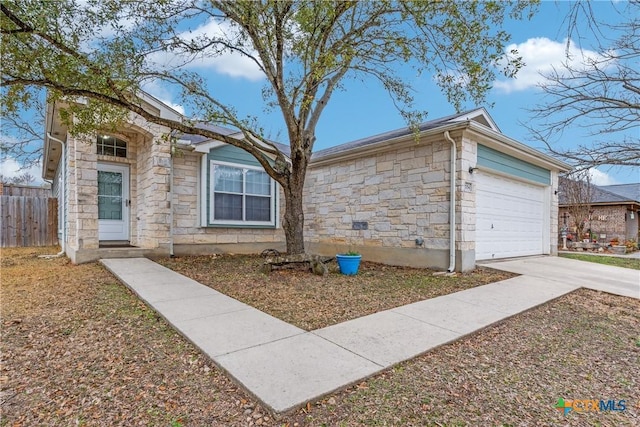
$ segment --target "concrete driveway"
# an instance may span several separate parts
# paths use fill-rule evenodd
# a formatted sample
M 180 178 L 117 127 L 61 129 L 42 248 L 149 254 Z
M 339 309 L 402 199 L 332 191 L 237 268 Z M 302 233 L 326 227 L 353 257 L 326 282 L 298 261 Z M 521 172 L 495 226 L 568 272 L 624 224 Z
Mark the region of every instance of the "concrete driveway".
M 636 270 L 571 259 L 552 256 L 541 256 L 539 257 L 529 257 L 497 261 L 482 262 L 479 264 L 492 268 L 560 283 L 567 285 L 574 285 L 587 288 L 640 299 L 640 270 Z

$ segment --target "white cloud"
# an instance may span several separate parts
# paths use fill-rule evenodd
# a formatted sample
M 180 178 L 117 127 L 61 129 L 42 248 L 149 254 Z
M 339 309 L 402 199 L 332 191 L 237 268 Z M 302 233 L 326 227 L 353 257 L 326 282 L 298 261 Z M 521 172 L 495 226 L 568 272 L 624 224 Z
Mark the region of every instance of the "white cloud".
M 42 172 L 40 163 L 39 163 L 28 168 L 23 168 L 22 164 L 18 162 L 15 158 L 9 157 L 5 157 L 0 160 L 0 173 L 6 178 L 11 178 L 16 177 L 22 175 L 26 172 L 33 176 L 36 180 L 30 184 L 36 185 L 40 185 L 44 183 L 44 182 L 41 176 Z
M 246 79 L 252 81 L 258 81 L 264 78 L 264 74 L 260 70 L 257 64 L 246 56 L 236 52 L 229 51 L 209 56 L 200 56 L 195 59 L 179 54 L 164 52 L 159 52 L 151 56 L 150 60 L 154 63 L 166 67 L 176 67 L 183 66 L 193 69 L 212 69 L 217 73 L 233 77 Z M 205 38 L 209 39 L 222 38 L 229 40 L 230 44 L 235 44 L 236 32 L 229 24 L 211 19 L 193 30 L 182 32 L 178 36 L 187 43 L 199 39 Z M 249 54 L 258 56 L 252 49 L 247 49 Z
M 149 55 L 148 60 L 152 63 L 165 67 L 184 67 L 192 69 L 202 69 L 213 70 L 218 73 L 238 78 L 243 78 L 252 81 L 259 81 L 265 77 L 255 62 L 247 57 L 236 52 L 226 52 L 210 56 L 200 56 L 195 59 L 187 55 L 161 51 Z M 238 34 L 236 30 L 227 23 L 212 18 L 195 28 L 178 34 L 179 38 L 188 43 L 197 39 L 210 39 L 221 38 L 229 40 L 230 44 L 234 44 Z M 108 40 L 117 34 L 110 21 L 101 26 L 93 28 L 95 32 L 94 37 L 83 44 L 83 48 L 89 51 L 97 40 Z M 118 31 L 127 31 L 133 29 L 137 24 L 137 20 L 129 17 L 120 17 L 117 21 Z M 87 0 L 79 0 L 79 5 L 84 9 L 96 11 L 96 7 L 92 6 Z M 245 49 L 248 53 L 257 57 L 256 51 L 250 49 Z
M 159 100 L 182 115 L 184 116 L 185 114 L 185 110 L 183 106 L 179 104 L 176 104 L 170 101 L 166 100 L 162 98 L 158 98 Z
M 143 83 L 141 89 L 156 98 L 163 103 L 169 107 L 173 109 L 182 115 L 185 115 L 185 108 L 181 105 L 173 102 L 172 100 L 173 96 L 167 88 L 161 85 L 158 80 L 150 80 Z
M 603 61 L 604 57 L 593 51 L 582 50 L 571 40 L 567 51 L 567 38 L 562 43 L 543 37 L 529 39 L 522 43 L 508 45 L 505 51 L 509 52 L 515 49 L 522 58 L 525 65 L 517 74 L 516 78 L 512 79 L 498 80 L 494 82 L 494 87 L 502 92 L 507 93 L 529 89 L 545 82 L 545 78 L 540 74 L 547 74 L 554 69 L 559 70 L 563 68 L 563 64 L 567 64 L 576 69 L 585 69 L 591 61 Z
M 118 11 L 123 13 L 124 16 L 118 16 L 113 20 L 107 20 L 103 22 L 96 22 L 92 18 L 90 37 L 81 43 L 81 50 L 87 52 L 92 51 L 100 46 L 99 42 L 111 39 L 119 33 L 133 29 L 137 24 L 137 20 L 127 15 L 128 10 L 122 8 Z M 100 6 L 85 0 L 77 0 L 77 14 L 82 17 L 82 14 L 89 14 L 89 16 L 93 16 L 101 10 Z M 86 26 L 85 20 L 76 18 L 76 26 L 69 26 L 64 22 L 60 23 L 64 31 L 70 36 L 74 36 L 77 25 Z
M 590 169 L 591 184 L 602 186 L 607 185 L 614 185 L 619 183 L 615 179 L 608 174 L 597 169 Z

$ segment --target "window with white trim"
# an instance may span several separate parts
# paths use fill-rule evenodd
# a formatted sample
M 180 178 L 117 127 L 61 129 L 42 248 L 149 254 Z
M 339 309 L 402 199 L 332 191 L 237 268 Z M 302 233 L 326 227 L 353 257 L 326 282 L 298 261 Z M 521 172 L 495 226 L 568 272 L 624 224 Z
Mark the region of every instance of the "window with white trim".
M 126 141 L 120 139 L 112 136 L 97 134 L 97 141 L 96 145 L 97 149 L 97 154 L 102 155 L 112 156 L 126 158 L 127 156 L 127 145 Z
M 244 165 L 240 165 L 210 161 L 210 185 L 209 194 L 210 198 L 209 219 L 210 224 L 233 225 L 256 225 L 275 226 L 275 209 L 276 203 L 275 199 L 276 189 L 275 183 L 261 168 Z

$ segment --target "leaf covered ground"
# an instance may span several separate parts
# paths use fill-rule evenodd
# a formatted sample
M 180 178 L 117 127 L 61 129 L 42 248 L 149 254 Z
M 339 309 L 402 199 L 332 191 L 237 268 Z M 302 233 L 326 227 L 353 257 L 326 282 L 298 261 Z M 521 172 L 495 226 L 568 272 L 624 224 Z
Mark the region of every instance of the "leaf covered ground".
M 330 264 L 330 273 L 324 277 L 316 276 L 301 270 L 276 270 L 267 275 L 259 271 L 264 260 L 260 256 L 241 255 L 213 255 L 155 259 L 161 264 L 212 288 L 305 330 L 313 330 L 407 304 L 510 278 L 515 274 L 489 269 L 478 269 L 469 273 L 449 275 L 435 275 L 432 270 L 388 266 L 367 262 L 361 264 L 358 274 L 354 276 L 346 276 L 339 273 L 335 262 Z
M 48 260 L 37 258 L 36 254 L 57 252 L 56 248 L 2 250 L 1 259 L 1 312 L 0 425 L 5 426 L 134 426 L 296 426 L 425 425 L 573 425 L 632 426 L 640 424 L 640 301 L 582 289 L 451 344 L 436 349 L 289 414 L 274 416 L 244 392 L 98 264 L 73 265 L 65 258 Z M 572 412 L 565 416 L 553 407 L 559 399 L 612 399 L 626 401 L 625 412 Z

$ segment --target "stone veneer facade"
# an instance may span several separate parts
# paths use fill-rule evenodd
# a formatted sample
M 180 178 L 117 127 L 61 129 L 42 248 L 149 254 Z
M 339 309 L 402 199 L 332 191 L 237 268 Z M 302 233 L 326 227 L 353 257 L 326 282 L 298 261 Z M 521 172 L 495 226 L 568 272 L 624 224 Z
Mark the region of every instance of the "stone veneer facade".
M 247 228 L 201 227 L 199 222 L 200 190 L 199 180 L 201 153 L 179 151 L 172 157 L 170 144 L 160 137 L 169 131 L 157 125 L 146 124 L 141 119 L 116 135 L 127 141 L 127 158 L 97 155 L 95 141 L 89 141 L 69 136 L 66 145 L 67 172 L 66 183 L 67 196 L 65 250 L 74 263 L 88 262 L 101 257 L 100 244 L 98 234 L 98 207 L 97 168 L 99 163 L 128 165 L 130 178 L 130 245 L 147 250 L 146 254 L 169 255 L 172 251 L 177 254 L 205 254 L 226 252 L 245 253 L 256 253 L 268 248 L 273 248 L 284 251 L 284 235 L 280 225 L 276 228 Z M 171 191 L 171 163 L 173 159 L 173 191 Z M 281 214 L 284 197 L 279 197 Z
M 147 123 L 138 118 L 116 135 L 127 141 L 127 158 L 97 155 L 95 141 L 68 136 L 66 147 L 66 190 L 67 196 L 65 249 L 73 262 L 79 263 L 93 260 L 99 258 L 97 168 L 99 163 L 128 165 L 130 178 L 130 241 L 131 245 L 155 250 L 159 253 L 168 252 L 170 241 L 169 223 L 170 213 L 169 179 L 170 173 L 170 146 L 160 137 L 168 131 L 160 126 Z
M 348 151 L 333 159 L 312 160 L 306 180 L 304 199 L 306 248 L 309 252 L 330 255 L 356 249 L 368 260 L 400 265 L 446 269 L 449 265 L 450 156 L 451 145 L 441 133 L 421 137 L 418 142 L 411 136 L 403 140 L 364 149 Z M 284 234 L 281 226 L 285 198 L 279 193 L 279 222 L 276 228 L 202 227 L 200 217 L 202 199 L 200 174 L 205 155 L 196 151 L 178 150 L 172 157 L 170 145 L 160 137 L 169 130 L 135 120 L 122 134 L 128 142 L 128 155 L 126 159 L 96 155 L 96 145 L 69 137 L 67 144 L 67 179 L 66 250 L 73 262 L 84 262 L 100 258 L 98 234 L 97 162 L 128 164 L 130 171 L 130 244 L 156 254 L 163 254 L 256 253 L 269 248 L 284 250 Z M 475 268 L 475 220 L 476 206 L 474 177 L 468 168 L 477 164 L 477 143 L 484 144 L 486 136 L 469 129 L 451 130 L 451 137 L 456 141 L 456 271 L 466 271 Z M 551 236 L 557 231 L 557 198 L 551 198 Z M 353 221 L 368 222 L 367 230 L 352 230 Z M 552 238 L 548 253 L 557 253 L 557 240 Z M 551 172 L 551 187 L 557 186 L 557 172 Z M 173 161 L 173 190 L 170 184 Z M 424 243 L 418 246 L 415 239 L 422 239 Z
M 383 150 L 327 162 L 319 161 L 312 164 L 308 174 L 305 189 L 305 214 L 307 247 L 313 252 L 329 255 L 350 250 L 357 250 L 368 260 L 397 265 L 418 266 L 443 269 L 449 266 L 450 159 L 451 145 L 441 134 L 416 141 L 412 138 L 404 142 L 390 145 Z M 452 132 L 451 136 L 456 142 L 456 270 L 469 270 L 475 266 L 474 246 L 475 232 L 475 193 L 471 191 L 473 184 L 468 169 L 475 164 L 476 144 L 469 140 L 462 142 L 462 132 Z M 353 221 L 367 221 L 368 230 L 352 230 Z M 416 245 L 416 239 L 423 239 L 423 245 Z
M 416 140 L 412 138 L 375 149 L 347 153 L 342 157 L 324 161 L 320 159 L 311 164 L 305 187 L 305 216 L 307 248 L 311 252 L 329 255 L 354 250 L 361 253 L 365 259 L 395 265 L 445 269 L 449 267 L 451 145 L 441 133 Z M 476 212 L 475 179 L 469 169 L 477 164 L 477 143 L 487 143 L 487 137 L 470 130 L 451 131 L 451 136 L 456 142 L 456 166 L 455 237 L 456 271 L 467 271 L 475 268 Z M 550 234 L 554 235 L 557 225 L 557 197 L 550 199 Z M 551 238 L 546 253 L 557 254 L 557 240 Z M 367 223 L 367 230 L 353 230 L 353 221 Z M 551 171 L 551 188 L 557 188 L 557 171 Z M 421 239 L 424 243 L 418 246 L 415 239 Z

